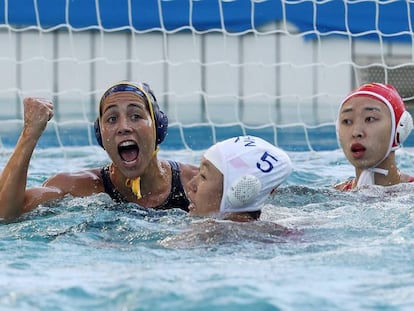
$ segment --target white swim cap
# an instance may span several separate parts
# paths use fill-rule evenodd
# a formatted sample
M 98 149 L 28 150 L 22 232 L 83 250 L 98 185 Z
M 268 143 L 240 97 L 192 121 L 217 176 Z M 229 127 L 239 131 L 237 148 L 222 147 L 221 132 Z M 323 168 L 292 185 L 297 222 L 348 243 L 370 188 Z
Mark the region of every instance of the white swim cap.
M 204 157 L 212 163 L 223 175 L 223 195 L 220 207 L 220 212 L 244 212 L 259 211 L 272 191 L 285 181 L 292 172 L 292 165 L 289 156 L 282 150 L 260 138 L 252 136 L 240 136 L 225 140 L 214 145 L 205 152 Z

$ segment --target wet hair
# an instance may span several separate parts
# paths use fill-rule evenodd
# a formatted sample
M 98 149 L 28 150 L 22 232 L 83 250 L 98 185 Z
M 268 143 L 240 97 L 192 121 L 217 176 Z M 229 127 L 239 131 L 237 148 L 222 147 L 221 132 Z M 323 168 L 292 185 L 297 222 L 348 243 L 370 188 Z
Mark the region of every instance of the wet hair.
M 261 214 L 261 210 L 257 210 L 259 211 L 246 212 L 249 216 L 250 217 L 255 220 L 258 220 L 260 218 Z

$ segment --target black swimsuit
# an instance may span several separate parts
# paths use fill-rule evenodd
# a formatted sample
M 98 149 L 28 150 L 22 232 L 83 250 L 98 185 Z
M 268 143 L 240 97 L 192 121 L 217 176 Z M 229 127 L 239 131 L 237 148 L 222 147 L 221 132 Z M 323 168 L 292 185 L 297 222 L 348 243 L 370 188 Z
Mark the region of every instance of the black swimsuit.
M 160 205 L 153 208 L 158 209 L 164 209 L 179 208 L 183 210 L 188 211 L 189 202 L 186 195 L 181 181 L 179 163 L 172 161 L 168 161 L 170 165 L 172 173 L 171 191 L 167 199 Z M 101 176 L 103 183 L 105 191 L 113 200 L 119 203 L 126 203 L 128 202 L 120 193 L 115 187 L 110 178 L 109 165 L 101 168 Z

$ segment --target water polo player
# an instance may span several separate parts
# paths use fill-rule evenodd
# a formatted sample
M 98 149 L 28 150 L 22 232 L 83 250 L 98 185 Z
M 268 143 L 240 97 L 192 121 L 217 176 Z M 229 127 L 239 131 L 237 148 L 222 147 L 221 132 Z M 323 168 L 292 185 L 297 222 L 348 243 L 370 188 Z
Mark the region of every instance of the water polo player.
M 352 92 L 344 99 L 339 108 L 337 127 L 337 134 L 340 145 L 347 159 L 355 168 L 355 177 L 335 186 L 339 190 L 349 190 L 360 186 L 373 184 L 387 186 L 405 182 L 413 182 L 414 178 L 402 172 L 398 169 L 395 158 L 395 150 L 399 148 L 411 132 L 413 125 L 413 120 L 397 90 L 391 84 L 371 83 L 361 86 Z
M 257 220 L 260 216 L 261 210 L 271 194 L 288 178 L 292 171 L 292 164 L 287 154 L 282 150 L 260 138 L 252 136 L 241 136 L 225 140 L 214 145 L 205 152 L 200 164 L 200 172 L 189 182 L 190 216 L 216 216 L 223 219 L 238 221 L 246 221 Z
M 41 204 L 62 198 L 66 195 L 78 196 L 88 196 L 106 191 L 117 202 L 133 202 L 143 207 L 159 209 L 180 208 L 188 211 L 188 201 L 185 188 L 188 182 L 199 170 L 196 166 L 165 160 L 159 160 L 157 156 L 158 148 L 167 134 L 168 119 L 160 110 L 154 95 L 148 84 L 122 81 L 109 87 L 104 93 L 99 105 L 99 115 L 95 125 L 96 136 L 99 143 L 106 151 L 111 161 L 107 166 L 73 173 L 59 173 L 45 181 L 42 186 L 26 189 L 28 168 L 33 151 L 49 120 L 53 114 L 53 104 L 47 100 L 27 97 L 24 101 L 24 127 L 14 151 L 2 172 L 0 191 L 0 218 L 12 219 L 35 208 Z

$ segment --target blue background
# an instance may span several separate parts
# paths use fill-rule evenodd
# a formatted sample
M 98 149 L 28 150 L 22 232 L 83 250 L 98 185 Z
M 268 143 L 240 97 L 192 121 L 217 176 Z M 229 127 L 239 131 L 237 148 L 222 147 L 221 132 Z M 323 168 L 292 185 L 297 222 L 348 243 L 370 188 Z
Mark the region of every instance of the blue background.
M 9 24 L 20 27 L 39 26 L 43 28 L 62 27 L 69 25 L 75 29 L 96 28 L 102 27 L 106 30 L 131 27 L 138 31 L 156 30 L 163 28 L 169 31 L 186 30 L 191 26 L 198 31 L 217 29 L 224 29 L 230 32 L 241 32 L 257 28 L 269 22 L 282 20 L 285 14 L 287 20 L 296 26 L 308 39 L 317 36 L 351 35 L 357 38 L 372 39 L 381 39 L 387 41 L 407 41 L 411 42 L 413 18 L 409 12 L 414 11 L 414 4 L 403 1 L 387 2 L 383 1 L 349 2 L 333 0 L 320 2 L 304 1 L 290 1 L 284 4 L 279 0 L 268 0 L 255 3 L 250 0 L 240 0 L 221 2 L 214 0 L 202 0 L 196 1 L 178 0 L 163 1 L 155 0 L 69 0 L 16 0 L 10 1 L 0 0 L 0 24 Z M 129 16 L 129 4 L 132 8 Z

